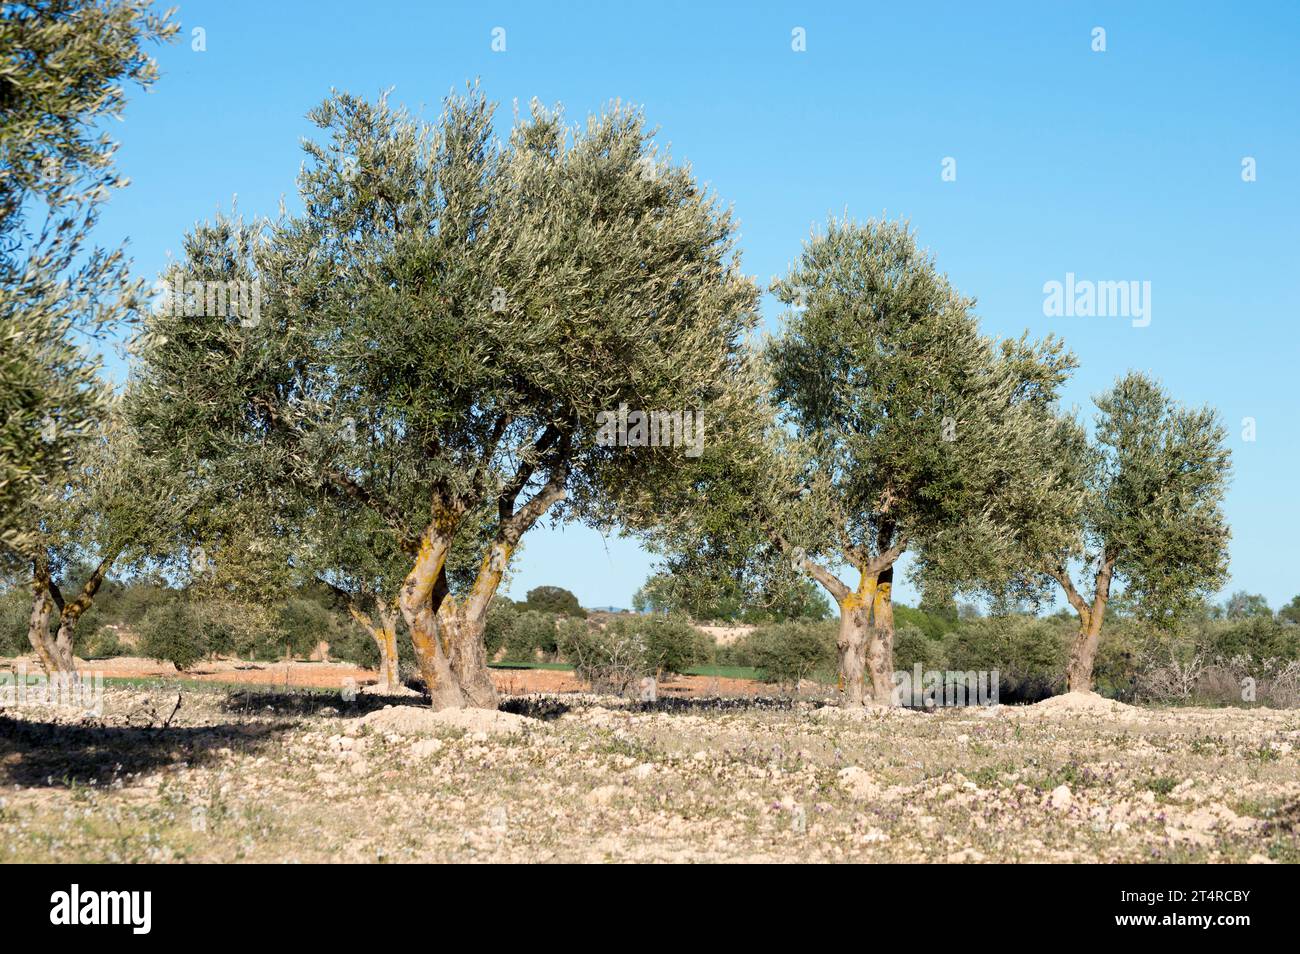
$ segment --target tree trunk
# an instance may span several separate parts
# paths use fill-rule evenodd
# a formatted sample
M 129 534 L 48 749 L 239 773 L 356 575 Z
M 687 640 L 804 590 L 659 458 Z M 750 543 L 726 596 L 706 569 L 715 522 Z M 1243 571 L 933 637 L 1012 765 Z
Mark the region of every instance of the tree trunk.
M 399 605 L 409 631 L 418 664 L 434 709 L 464 708 L 467 702 L 451 664 L 449 646 L 440 636 L 438 624 L 438 611 L 449 592 L 445 574 L 445 563 L 459 518 L 456 512 L 445 513 L 424 532 L 414 566 L 405 579 L 399 596 Z
M 48 591 L 38 584 L 33 586 L 34 594 L 32 610 L 29 618 L 28 635 L 29 641 L 47 675 L 53 675 L 60 670 L 59 657 L 54 641 L 50 635 L 50 621 L 54 608 L 54 602 Z
M 892 588 L 893 566 L 881 570 L 874 595 L 872 613 L 871 640 L 869 654 L 873 702 L 878 705 L 892 705 L 894 689 L 894 645 L 895 631 L 892 604 Z
M 436 615 L 428 605 L 409 612 L 404 604 L 403 611 L 411 637 L 417 663 L 429 693 L 432 707 L 437 709 L 466 707 L 467 702 L 452 667 L 446 645 L 441 638 Z
M 60 672 L 75 673 L 75 662 L 73 646 L 73 636 L 80 615 L 69 615 L 61 618 L 55 641 L 55 648 Z
M 1067 596 L 1079 615 L 1080 627 L 1074 642 L 1067 671 L 1067 692 L 1094 692 L 1093 670 L 1108 601 L 1115 563 L 1117 558 L 1114 552 L 1104 552 L 1096 575 L 1093 600 L 1089 606 L 1074 588 L 1067 574 L 1062 570 L 1058 578 L 1066 590 Z
M 379 686 L 386 691 L 394 690 L 401 685 L 398 650 L 395 621 L 386 620 L 384 626 L 373 634 L 380 652 Z
M 1091 692 L 1094 688 L 1093 676 L 1094 664 L 1099 642 L 1101 626 L 1099 617 L 1093 617 L 1081 616 L 1080 627 L 1074 641 L 1067 671 L 1067 692 Z
M 376 598 L 378 625 L 354 602 L 349 605 L 349 610 L 354 620 L 373 638 L 379 653 L 380 659 L 376 687 L 385 692 L 391 691 L 400 685 L 400 679 L 396 630 L 396 615 L 383 600 Z
M 438 623 L 443 638 L 450 651 L 452 669 L 469 706 L 494 709 L 499 705 L 499 695 L 491 678 L 484 642 L 485 614 L 473 613 L 471 607 L 455 607 L 449 598 L 444 604 Z
M 856 593 L 851 593 L 840 602 L 840 623 L 837 643 L 839 670 L 845 697 L 845 705 L 850 707 L 864 705 L 864 678 L 868 639 L 868 604 L 864 603 Z
M 435 709 L 474 707 L 496 709 L 498 696 L 489 674 L 483 640 L 487 600 L 470 600 L 465 607 L 458 607 L 450 596 L 444 563 L 451 543 L 450 535 L 426 536 L 416 564 L 404 583 L 399 603 L 410 632 L 417 660 Z M 504 564 L 489 557 L 488 575 L 494 588 Z M 482 573 L 475 588 L 486 584 Z

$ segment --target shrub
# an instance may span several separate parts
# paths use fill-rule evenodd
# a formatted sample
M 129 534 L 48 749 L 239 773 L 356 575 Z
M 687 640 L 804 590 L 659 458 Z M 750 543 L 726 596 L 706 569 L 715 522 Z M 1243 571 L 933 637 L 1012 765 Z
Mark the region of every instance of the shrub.
M 896 636 L 905 626 L 918 630 L 926 637 L 932 640 L 941 640 L 943 636 L 957 627 L 956 619 L 951 619 L 922 610 L 897 604 L 893 607 L 896 627 Z
M 739 638 L 726 645 L 717 644 L 714 650 L 713 658 L 715 663 L 720 666 L 758 668 L 754 656 L 751 635 Z
M 649 617 L 630 620 L 618 620 L 608 625 L 620 625 L 640 629 L 645 644 L 647 667 L 658 676 L 667 673 L 681 673 L 692 667 L 708 662 L 712 641 L 688 622 L 680 618 Z
M 333 615 L 317 601 L 307 597 L 295 596 L 286 600 L 277 613 L 276 621 L 280 647 L 286 647 L 291 656 L 298 657 L 311 655 L 320 641 L 330 639 L 335 628 Z
M 800 680 L 818 677 L 825 681 L 833 680 L 838 664 L 836 645 L 837 624 L 830 622 L 789 621 L 760 627 L 743 640 L 744 646 L 740 654 L 746 656 L 760 671 L 761 678 L 766 681 L 796 686 Z
M 191 606 L 183 600 L 173 600 L 165 604 L 152 608 L 140 623 L 141 649 L 144 654 L 155 659 L 172 662 L 180 671 L 187 669 L 204 656 L 207 651 L 201 640 L 201 623 Z
M 0 656 L 14 656 L 25 655 L 31 651 L 31 645 L 28 639 L 27 630 L 31 609 L 31 596 L 28 590 L 16 586 L 0 594 Z
M 1033 701 L 1049 696 L 1064 686 L 1070 628 L 1055 620 L 1046 620 L 1028 616 L 1007 615 L 964 620 L 959 627 L 946 637 L 944 648 L 947 668 L 960 671 L 999 671 L 999 696 L 1002 702 Z
M 650 669 L 644 633 L 637 627 L 628 625 L 626 621 L 612 621 L 603 628 L 578 619 L 567 619 L 561 625 L 559 636 L 560 652 L 565 659 L 574 665 L 576 675 L 590 682 L 595 691 L 612 691 L 623 695 L 632 684 L 650 673 Z
M 896 628 L 894 650 L 894 663 L 897 669 L 911 672 L 917 664 L 921 665 L 923 671 L 946 669 L 944 647 L 942 641 L 932 637 L 918 628 L 909 624 L 905 624 Z
M 533 662 L 539 653 L 553 657 L 557 650 L 556 618 L 551 614 L 533 610 L 526 610 L 517 614 L 510 620 L 504 636 L 505 659 L 514 662 Z
M 586 612 L 580 605 L 576 595 L 564 588 L 552 586 L 541 586 L 528 591 L 523 608 L 558 615 L 563 615 L 581 618 L 586 618 Z
M 135 628 L 152 609 L 170 602 L 176 597 L 177 592 L 155 582 L 143 581 L 134 583 L 125 587 L 114 603 L 115 621 Z
M 519 612 L 516 604 L 507 598 L 501 597 L 493 597 L 486 616 L 484 638 L 487 659 L 494 659 L 499 651 L 504 648 L 509 633 Z
M 86 643 L 85 658 L 97 658 L 102 659 L 131 655 L 131 648 L 122 642 L 116 627 L 105 626 L 97 630 Z
M 1225 658 L 1244 656 L 1260 659 L 1300 659 L 1300 627 L 1285 625 L 1267 616 L 1251 616 L 1242 619 L 1219 623 L 1202 624 L 1204 632 L 1197 641 L 1205 644 L 1207 650 L 1216 657 Z

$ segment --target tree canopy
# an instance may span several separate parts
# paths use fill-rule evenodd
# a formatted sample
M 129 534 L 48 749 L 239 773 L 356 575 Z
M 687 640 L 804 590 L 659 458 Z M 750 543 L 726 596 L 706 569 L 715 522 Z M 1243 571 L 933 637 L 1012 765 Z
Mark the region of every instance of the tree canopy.
M 731 218 L 684 168 L 658 156 L 640 113 L 616 107 L 573 129 L 537 104 L 503 142 L 492 138 L 492 108 L 476 89 L 449 98 L 439 123 L 428 127 L 388 104 L 337 93 L 311 114 L 326 140 L 309 143 L 299 186 L 305 212 L 266 224 L 223 220 L 195 229 L 167 280 L 181 299 L 150 317 L 141 344 L 133 418 L 150 444 L 182 466 L 221 470 L 253 494 L 269 491 L 301 498 L 310 508 L 362 507 L 407 560 L 398 600 L 436 705 L 495 704 L 483 659 L 481 622 L 520 537 L 544 515 L 597 519 L 606 491 L 685 460 L 680 446 L 616 447 L 597 440 L 597 416 L 625 405 L 643 409 L 708 409 L 724 391 L 745 334 L 753 325 L 756 288 L 738 269 Z M 488 506 L 490 526 L 478 572 L 463 596 L 453 594 L 445 563 L 462 525 Z M 257 305 L 208 315 L 206 296 L 211 287 L 257 290 L 239 301 Z

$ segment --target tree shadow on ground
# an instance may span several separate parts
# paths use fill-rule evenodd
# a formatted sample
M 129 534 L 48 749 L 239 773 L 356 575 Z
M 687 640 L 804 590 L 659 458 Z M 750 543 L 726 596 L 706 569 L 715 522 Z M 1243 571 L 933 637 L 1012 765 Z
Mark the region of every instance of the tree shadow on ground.
M 640 713 L 682 713 L 705 712 L 788 711 L 794 707 L 796 701 L 787 697 L 759 696 L 683 697 L 666 696 L 653 701 L 632 701 L 621 707 L 627 710 Z
M 31 787 L 68 787 L 94 783 L 105 787 L 117 776 L 148 771 L 185 762 L 194 767 L 210 761 L 217 749 L 226 748 L 255 752 L 277 734 L 293 727 L 291 722 L 202 726 L 130 727 L 33 721 L 0 715 L 0 781 Z
M 219 705 L 223 712 L 253 717 L 261 715 L 292 715 L 296 716 L 335 715 L 348 718 L 360 716 L 390 706 L 407 705 L 428 706 L 428 696 L 358 694 L 351 700 L 346 700 L 338 693 L 308 693 L 287 691 L 250 690 L 232 690 Z
M 543 696 L 517 696 L 504 699 L 498 706 L 499 711 L 546 721 L 554 720 L 571 711 L 571 706 L 555 698 Z

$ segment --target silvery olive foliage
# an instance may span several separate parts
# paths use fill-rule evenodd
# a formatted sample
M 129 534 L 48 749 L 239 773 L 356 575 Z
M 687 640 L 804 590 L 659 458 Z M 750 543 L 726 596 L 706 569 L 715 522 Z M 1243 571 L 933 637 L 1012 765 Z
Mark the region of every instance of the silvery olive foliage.
M 126 182 L 113 167 L 114 144 L 94 127 L 101 118 L 121 115 L 127 82 L 148 86 L 156 77 L 156 65 L 144 49 L 148 42 L 168 40 L 177 31 L 170 12 L 155 15 L 144 0 L 9 2 L 0 11 L 0 409 L 0 553 L 25 563 L 39 551 L 33 515 L 58 495 L 108 412 L 112 392 L 98 377 L 99 362 L 86 343 L 131 319 L 140 301 L 140 283 L 131 278 L 123 250 L 98 248 L 89 241 L 103 201 Z
M 905 551 L 915 554 L 916 573 L 926 585 L 948 587 L 982 578 L 981 550 L 1014 534 L 1006 524 L 1019 477 L 1017 457 L 1007 451 L 1035 439 L 1039 423 L 1055 407 L 1058 391 L 1075 362 L 1056 339 L 993 341 L 981 334 L 972 301 L 956 292 L 903 222 L 833 220 L 807 242 L 799 260 L 772 289 L 789 306 L 779 331 L 751 359 L 747 403 L 736 403 L 726 429 L 730 436 L 704 455 L 695 484 L 685 475 L 660 497 L 647 533 L 665 558 L 664 567 L 696 595 L 700 588 L 767 590 L 790 574 L 803 574 L 819 583 L 840 606 L 840 666 L 848 703 L 862 702 L 864 672 L 877 702 L 888 701 L 893 668 L 892 588 L 895 564 Z
M 1003 446 L 1018 436 L 1027 410 L 1052 404 L 1074 361 L 1058 340 L 1032 342 L 1027 338 L 996 343 L 980 333 L 973 300 L 957 293 L 904 222 L 870 221 L 864 224 L 835 220 L 806 244 L 801 259 L 774 290 L 790 306 L 784 329 L 768 348 L 779 418 L 797 438 L 789 444 L 805 480 L 803 516 L 821 516 L 808 548 L 858 565 L 907 543 L 920 551 L 938 544 L 962 524 L 995 516 L 992 503 L 999 480 L 1004 478 Z
M 703 572 L 709 564 L 759 582 L 792 569 L 792 561 L 820 561 L 817 576 L 824 579 L 846 565 L 862 568 L 883 554 L 891 564 L 904 547 L 917 554 L 918 572 L 960 580 L 976 572 L 979 541 L 1006 531 L 1008 493 L 1019 479 L 1005 449 L 1036 440 L 1038 421 L 1055 406 L 1059 389 L 1075 363 L 1056 339 L 992 341 L 980 333 L 972 302 L 952 289 L 905 223 L 833 221 L 807 243 L 802 258 L 773 290 L 789 306 L 778 332 L 753 359 L 747 405 L 738 405 L 725 439 L 701 460 L 707 476 L 662 507 L 659 541 L 673 567 Z
M 616 106 L 574 128 L 537 103 L 514 123 L 507 140 L 493 136 L 493 109 L 476 88 L 449 97 L 441 120 L 428 126 L 387 103 L 336 93 L 311 114 L 323 137 L 308 143 L 298 185 L 303 211 L 271 222 L 221 219 L 194 229 L 167 281 L 258 282 L 261 315 L 205 315 L 193 300 L 151 315 L 139 340 L 132 417 L 148 444 L 183 468 L 202 463 L 249 495 L 285 494 L 275 506 L 307 514 L 323 540 L 344 523 L 361 530 L 343 548 L 365 557 L 330 559 L 339 571 L 387 578 L 431 537 L 451 537 L 486 508 L 490 539 L 512 552 L 523 532 L 544 515 L 604 518 L 608 493 L 682 461 L 680 449 L 608 447 L 595 441 L 597 413 L 620 407 L 706 409 L 722 395 L 755 316 L 756 288 L 739 270 L 731 215 L 697 184 L 689 168 L 660 160 L 646 173 L 655 143 L 639 112 Z M 365 543 L 382 530 L 391 543 Z
M 1012 458 L 1022 475 L 1013 494 L 1013 532 L 985 550 L 984 572 L 1000 579 L 1006 593 L 1039 594 L 1058 584 L 1081 620 L 1071 687 L 1090 687 L 1092 662 L 1112 593 L 1121 590 L 1129 613 L 1160 623 L 1171 623 L 1197 606 L 1226 579 L 1230 531 L 1221 508 L 1232 471 L 1226 432 L 1213 408 L 1185 408 L 1147 374 L 1129 372 L 1095 399 L 1097 410 L 1091 434 L 1072 413 L 1040 418 L 1041 440 L 1021 444 Z

